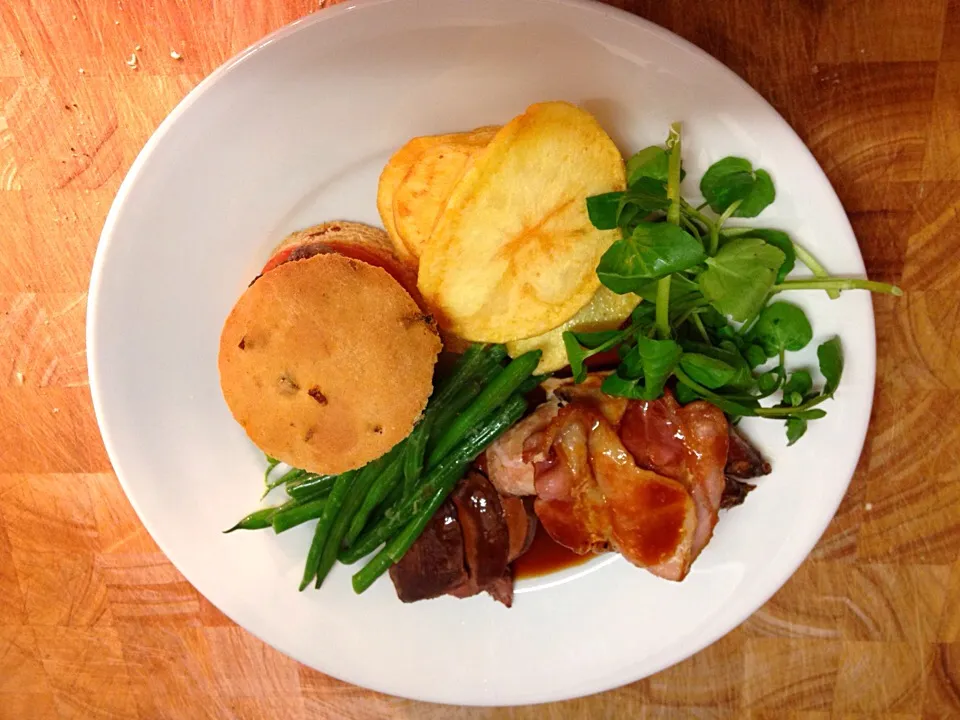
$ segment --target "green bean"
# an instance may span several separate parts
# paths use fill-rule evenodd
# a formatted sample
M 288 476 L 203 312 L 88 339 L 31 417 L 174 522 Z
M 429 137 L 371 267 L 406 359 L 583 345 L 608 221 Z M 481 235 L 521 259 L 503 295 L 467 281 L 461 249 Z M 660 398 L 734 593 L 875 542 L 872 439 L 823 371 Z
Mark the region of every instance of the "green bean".
M 544 374 L 532 375 L 528 378 L 517 388 L 516 393 L 525 395 L 533 391 L 542 383 L 550 377 L 550 373 Z
M 385 466 L 393 456 L 389 453 L 359 470 L 344 498 L 343 502 L 337 513 L 325 542 L 317 568 L 315 587 L 320 587 L 334 564 L 341 549 L 341 544 L 351 522 L 367 493 L 370 487 L 380 474 Z
M 299 501 L 304 502 L 318 499 L 329 495 L 334 487 L 337 475 L 320 475 L 311 473 L 292 483 L 288 483 L 285 489 L 289 495 Z
M 431 452 L 427 466 L 432 467 L 451 451 L 479 421 L 504 402 L 531 376 L 538 365 L 542 354 L 541 350 L 533 350 L 522 355 L 512 361 L 508 366 L 498 373 L 473 401 L 446 429 Z
M 319 518 L 327 501 L 326 497 L 307 502 L 292 504 L 288 503 L 273 514 L 270 521 L 274 531 L 278 534 L 313 519 Z
M 272 490 L 278 486 L 300 479 L 308 473 L 305 470 L 293 468 L 275 480 L 268 482 L 266 488 L 262 497 L 265 497 Z
M 498 365 L 506 356 L 506 348 L 503 344 L 487 345 L 479 343 L 473 343 L 461 355 L 449 376 L 440 382 L 436 391 L 431 399 L 431 404 L 436 406 L 444 404 L 451 398 L 457 394 L 463 386 L 475 377 L 481 374 L 491 365 Z
M 371 515 L 367 525 L 369 527 L 374 527 L 382 521 L 388 512 L 392 512 L 404 498 L 403 485 L 397 482 L 392 489 Z
M 321 560 L 321 556 L 335 519 L 358 471 L 348 471 L 338 476 L 333 489 L 323 509 L 313 537 L 306 561 L 302 580 L 298 590 L 303 591 L 315 577 Z
M 417 481 L 421 477 L 426 450 L 426 444 L 429 437 L 430 420 L 429 415 L 425 415 L 407 438 L 403 461 L 404 492 L 408 493 L 412 492 Z
M 402 484 L 398 482 L 402 476 L 406 452 L 398 452 L 396 456 L 391 460 L 369 488 L 359 508 L 352 519 L 343 541 L 344 547 L 349 548 L 361 533 L 374 510 L 381 505 L 394 489 L 402 490 Z
M 422 485 L 430 491 L 425 496 L 425 502 L 414 506 L 412 515 L 405 517 L 406 524 L 369 563 L 353 576 L 352 583 L 355 593 L 362 593 L 395 562 L 399 561 L 420 535 L 429 521 L 460 479 L 470 462 L 492 442 L 522 417 L 527 405 L 522 396 L 514 395 L 474 434 L 438 465 L 429 475 Z
M 274 513 L 278 510 L 277 506 L 260 509 L 249 514 L 243 518 L 230 528 L 224 531 L 224 534 L 230 533 L 236 530 L 254 530 L 263 529 L 271 527 L 271 519 Z
M 406 496 L 387 510 L 382 520 L 368 530 L 347 550 L 342 555 L 342 561 L 349 564 L 367 555 L 397 532 L 428 503 L 437 488 L 449 483 L 455 484 L 462 474 L 464 467 L 475 458 L 501 433 L 519 419 L 526 407 L 526 401 L 520 396 L 513 396 L 488 419 L 484 420 L 471 430 L 458 446 L 431 469 L 412 496 Z
M 490 363 L 469 381 L 462 385 L 458 393 L 436 408 L 433 414 L 430 432 L 430 441 L 427 448 L 432 450 L 446 429 L 455 419 L 503 369 L 499 362 Z
M 265 485 L 269 485 L 269 477 L 274 468 L 281 462 L 277 459 L 265 454 L 265 458 L 267 462 L 267 467 L 264 473 L 264 481 Z

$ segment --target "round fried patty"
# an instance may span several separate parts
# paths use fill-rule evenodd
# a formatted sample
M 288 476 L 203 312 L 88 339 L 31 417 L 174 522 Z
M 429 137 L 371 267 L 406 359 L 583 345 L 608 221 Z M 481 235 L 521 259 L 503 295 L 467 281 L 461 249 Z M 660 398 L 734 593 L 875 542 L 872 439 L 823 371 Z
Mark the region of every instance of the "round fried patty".
M 324 254 L 286 263 L 263 275 L 244 292 L 225 322 L 220 341 L 219 364 L 222 391 L 231 412 L 262 451 L 295 467 L 326 474 L 342 473 L 379 457 L 407 435 L 426 404 L 432 388 L 433 369 L 441 344 L 431 317 L 425 315 L 398 282 L 382 269 L 339 254 Z

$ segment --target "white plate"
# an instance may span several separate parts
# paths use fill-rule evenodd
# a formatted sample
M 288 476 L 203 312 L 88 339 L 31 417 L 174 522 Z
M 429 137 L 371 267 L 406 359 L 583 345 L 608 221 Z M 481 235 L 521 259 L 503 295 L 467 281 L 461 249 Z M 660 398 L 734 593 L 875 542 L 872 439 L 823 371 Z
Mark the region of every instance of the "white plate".
M 784 583 L 816 543 L 840 503 L 859 456 L 870 413 L 875 367 L 873 317 L 869 296 L 851 293 L 832 303 L 821 292 L 798 297 L 813 319 L 818 341 L 838 333 L 844 341 L 848 365 L 838 398 L 797 447 L 786 449 L 781 423 L 745 424 L 776 468 L 744 505 L 723 515 L 715 537 L 682 584 L 670 584 L 608 556 L 576 571 L 521 583 L 511 611 L 485 597 L 401 605 L 386 579 L 359 598 L 350 589 L 348 568 L 338 567 L 320 592 L 296 592 L 311 530 L 305 527 L 276 538 L 272 533 L 219 534 L 257 504 L 262 459 L 232 420 L 220 395 L 216 365 L 219 331 L 229 309 L 281 237 L 302 226 L 340 217 L 379 224 L 374 202 L 378 173 L 391 152 L 411 136 L 505 122 L 535 100 L 566 99 L 591 110 L 625 151 L 664 141 L 669 121 L 685 122 L 685 161 L 691 180 L 722 155 L 739 154 L 772 171 L 779 198 L 762 223 L 788 230 L 838 274 L 862 274 L 863 263 L 843 209 L 813 157 L 777 113 L 737 77 L 708 56 L 659 27 L 608 7 L 569 0 L 421 0 L 370 2 L 325 11 L 277 32 L 218 70 L 185 99 L 151 138 L 124 182 L 104 228 L 91 283 L 88 334 L 91 389 L 104 440 L 122 485 L 150 533 L 188 580 L 229 616 L 274 647 L 323 672 L 383 692 L 426 700 L 468 704 L 519 704 L 567 698 L 611 688 L 656 672 L 700 650 L 742 622 Z

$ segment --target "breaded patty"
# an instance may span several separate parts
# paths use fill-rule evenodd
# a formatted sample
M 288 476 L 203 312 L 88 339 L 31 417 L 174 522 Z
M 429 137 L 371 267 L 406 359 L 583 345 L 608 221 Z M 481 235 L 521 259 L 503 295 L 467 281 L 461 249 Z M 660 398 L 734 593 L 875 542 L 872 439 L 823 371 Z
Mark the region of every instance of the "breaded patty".
M 431 392 L 434 366 L 441 344 L 432 319 L 424 314 L 398 282 L 382 269 L 339 254 L 325 254 L 286 263 L 263 275 L 244 292 L 227 319 L 220 338 L 219 365 L 222 392 L 232 413 L 256 445 L 270 455 L 293 466 L 320 473 L 335 474 L 361 466 L 385 453 L 411 431 Z

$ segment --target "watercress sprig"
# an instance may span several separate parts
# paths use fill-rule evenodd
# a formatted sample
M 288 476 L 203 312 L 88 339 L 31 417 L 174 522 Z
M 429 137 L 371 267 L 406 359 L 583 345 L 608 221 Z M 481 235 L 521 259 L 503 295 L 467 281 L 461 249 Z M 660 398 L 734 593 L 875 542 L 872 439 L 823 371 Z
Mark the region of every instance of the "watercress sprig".
M 651 400 L 661 396 L 672 377 L 679 402 L 706 399 L 733 417 L 762 417 L 784 421 L 788 443 L 792 445 L 804 435 L 810 422 L 827 414 L 818 406 L 836 395 L 844 365 L 840 338 L 831 338 L 817 348 L 818 365 L 825 384 L 816 390 L 810 370 L 787 368 L 788 354 L 802 350 L 813 340 L 813 330 L 802 308 L 774 297 L 787 290 L 821 290 L 836 299 L 841 291 L 862 290 L 901 295 L 898 287 L 862 278 L 831 277 L 817 259 L 782 230 L 726 225 L 731 218 L 755 218 L 777 199 L 772 176 L 743 158 L 726 157 L 711 165 L 698 184 L 705 203 L 697 205 L 682 196 L 682 143 L 680 123 L 672 124 L 664 146 L 648 146 L 626 160 L 628 189 L 586 198 L 589 217 L 597 229 L 619 229 L 620 236 L 602 257 L 596 271 L 602 283 L 615 293 L 637 293 L 644 300 L 621 330 L 590 333 L 565 332 L 563 339 L 576 383 L 587 378 L 586 360 L 602 352 L 616 350 L 621 363 L 604 379 L 603 390 L 611 395 Z M 812 272 L 813 278 L 790 279 L 798 260 Z M 775 405 L 765 406 L 759 401 L 778 396 Z

